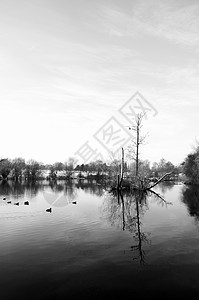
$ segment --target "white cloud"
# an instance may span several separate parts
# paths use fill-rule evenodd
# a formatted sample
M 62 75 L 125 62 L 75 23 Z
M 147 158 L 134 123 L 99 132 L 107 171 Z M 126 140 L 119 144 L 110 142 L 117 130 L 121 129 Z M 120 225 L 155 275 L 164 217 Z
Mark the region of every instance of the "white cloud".
M 0 94 L 2 122 L 6 124 L 6 130 L 2 137 L 6 142 L 3 150 L 12 156 L 21 151 L 20 156 L 27 156 L 42 160 L 52 157 L 57 159 L 69 156 L 106 121 L 117 112 L 121 105 L 133 94 L 138 90 L 142 93 L 145 98 L 155 106 L 159 113 L 157 119 L 154 119 L 149 127 L 151 134 L 151 147 L 145 158 L 163 154 L 167 155 L 166 147 L 172 140 L 173 148 L 167 150 L 169 156 L 178 159 L 178 154 L 173 154 L 179 150 L 178 145 L 183 145 L 196 135 L 198 124 L 197 118 L 199 87 L 198 59 L 197 46 L 199 42 L 198 31 L 199 22 L 197 18 L 199 6 L 188 4 L 182 6 L 180 2 L 162 1 L 152 1 L 93 1 L 91 5 L 86 1 L 86 5 L 77 8 L 73 2 L 65 2 L 59 7 L 52 2 L 44 1 L 40 7 L 39 1 L 27 3 L 24 7 L 15 5 L 16 11 L 9 11 L 8 7 L 1 10 L 1 18 L 3 42 L 0 50 L 1 66 L 1 89 Z M 17 127 L 18 139 L 15 135 L 15 148 L 9 136 L 13 136 L 15 131 Z M 182 156 L 186 154 L 187 148 L 182 147 Z M 39 147 L 34 145 L 34 138 L 38 141 Z
M 101 8 L 102 12 L 100 16 L 105 26 L 101 27 L 111 35 L 120 37 L 131 36 L 138 36 L 141 34 L 149 34 L 149 35 L 167 39 L 175 43 L 179 43 L 188 46 L 195 46 L 199 44 L 199 35 L 198 37 L 199 23 L 198 17 L 199 11 L 199 4 L 194 4 L 190 5 L 188 1 L 183 7 L 179 1 L 174 2 L 172 1 L 157 1 L 151 0 L 147 1 L 141 0 L 143 1 L 136 1 L 132 2 L 132 9 L 127 11 L 124 8 L 122 12 L 119 7 L 105 5 Z

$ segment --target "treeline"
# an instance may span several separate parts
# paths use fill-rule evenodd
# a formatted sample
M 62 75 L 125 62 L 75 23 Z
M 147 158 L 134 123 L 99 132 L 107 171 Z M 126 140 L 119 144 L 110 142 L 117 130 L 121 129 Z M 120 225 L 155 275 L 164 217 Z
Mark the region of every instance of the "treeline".
M 187 179 L 187 183 L 194 184 L 199 184 L 199 144 L 198 142 L 197 145 L 194 150 L 192 154 L 191 152 L 186 158 L 183 164 L 184 173 L 186 176 L 188 180 Z
M 166 161 L 163 157 L 159 162 L 154 162 L 151 167 L 151 163 L 147 160 L 139 161 L 139 175 L 141 176 L 152 177 L 158 177 L 168 172 L 172 172 L 177 174 L 182 171 L 182 170 L 181 166 L 174 166 L 170 161 Z M 108 163 L 104 163 L 100 161 L 94 162 L 90 162 L 89 164 L 85 164 L 77 165 L 75 169 L 77 171 L 90 173 L 95 172 L 106 172 L 107 174 L 114 175 L 120 173 L 121 163 L 121 161 L 119 160 L 114 159 L 114 160 Z M 135 167 L 136 169 L 135 163 L 128 163 L 130 164 L 125 163 L 124 166 L 124 173 L 128 173 L 130 175 L 134 176 L 135 174 Z
M 70 158 L 67 162 L 63 163 L 61 162 L 57 162 L 53 164 L 46 164 L 46 165 L 33 159 L 26 161 L 22 158 L 17 158 L 10 160 L 12 159 L 5 158 L 7 159 L 1 159 L 0 162 L 0 175 L 1 179 L 5 180 L 10 179 L 19 180 L 23 179 L 28 180 L 34 180 L 40 178 L 42 178 L 45 171 L 49 171 L 48 174 L 53 177 L 54 175 L 56 178 L 56 173 L 59 171 L 64 171 L 67 176 L 71 175 L 73 171 L 75 166 L 74 163 L 74 159 Z
M 25 163 L 25 159 L 21 158 L 16 158 L 12 160 L 7 158 L 5 159 L 1 159 L 0 162 L 0 174 L 1 178 L 5 180 L 9 178 L 16 179 L 16 180 L 21 179 L 22 176 L 32 177 L 34 180 L 38 174 L 38 172 L 41 168 L 41 164 L 34 160 L 30 160 L 26 162 Z
M 62 174 L 62 178 L 84 177 L 90 177 L 103 176 L 107 178 L 111 178 L 117 176 L 118 173 L 120 173 L 121 164 L 121 160 L 114 159 L 106 163 L 99 160 L 91 162 L 87 164 L 76 165 L 74 158 L 70 158 L 65 162 L 57 162 L 53 164 L 44 164 L 33 159 L 26 161 L 22 158 L 9 159 L 0 159 L 0 178 L 4 180 L 11 179 L 18 181 L 19 180 L 32 180 L 48 178 L 49 179 L 55 179 L 60 177 L 60 173 Z M 139 174 L 148 178 L 153 177 L 158 177 L 167 172 L 173 172 L 173 174 L 179 174 L 182 170 L 182 166 L 175 166 L 169 161 L 164 160 L 166 159 L 162 159 L 158 162 L 156 162 L 151 165 L 148 160 L 140 161 L 139 164 Z M 124 163 L 124 175 L 128 177 L 135 175 L 135 163 Z

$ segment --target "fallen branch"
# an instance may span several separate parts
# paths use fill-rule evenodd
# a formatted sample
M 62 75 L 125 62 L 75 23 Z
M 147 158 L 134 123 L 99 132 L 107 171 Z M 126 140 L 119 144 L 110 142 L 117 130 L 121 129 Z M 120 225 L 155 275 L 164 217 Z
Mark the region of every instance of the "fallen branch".
M 170 173 L 167 173 L 164 175 L 156 182 L 151 186 L 147 188 L 146 189 L 146 190 L 150 190 L 158 184 L 166 177 L 167 177 L 167 176 L 172 174 L 172 172 L 168 172 Z

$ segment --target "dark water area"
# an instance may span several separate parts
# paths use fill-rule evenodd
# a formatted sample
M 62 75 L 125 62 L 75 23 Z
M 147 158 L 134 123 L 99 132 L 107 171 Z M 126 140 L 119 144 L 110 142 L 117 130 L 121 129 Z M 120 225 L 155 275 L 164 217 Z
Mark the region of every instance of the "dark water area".
M 190 299 L 198 299 L 199 285 L 199 189 L 195 187 L 188 187 L 181 184 L 161 184 L 154 189 L 162 198 L 153 193 L 145 195 L 137 193 L 110 194 L 105 183 L 83 180 L 70 182 L 50 182 L 46 181 L 26 184 L 7 182 L 0 184 L 0 280 L 1 286 L 0 291 L 3 299 L 19 299 L 23 297 L 29 299 L 78 299 L 83 296 L 87 299 L 131 299 L 135 297 L 153 299 L 176 299 L 186 297 Z M 52 212 L 46 212 L 48 208 L 52 208 Z

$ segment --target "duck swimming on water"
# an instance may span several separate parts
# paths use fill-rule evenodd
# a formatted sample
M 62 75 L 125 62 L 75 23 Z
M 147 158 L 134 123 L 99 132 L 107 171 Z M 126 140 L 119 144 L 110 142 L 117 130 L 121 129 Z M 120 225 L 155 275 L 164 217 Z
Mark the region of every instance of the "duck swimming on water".
M 52 212 L 52 208 L 48 208 L 47 210 L 46 208 L 46 212 L 50 212 L 51 213 Z

